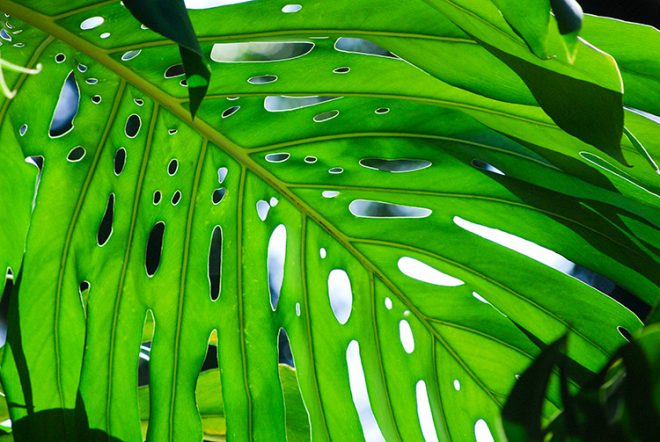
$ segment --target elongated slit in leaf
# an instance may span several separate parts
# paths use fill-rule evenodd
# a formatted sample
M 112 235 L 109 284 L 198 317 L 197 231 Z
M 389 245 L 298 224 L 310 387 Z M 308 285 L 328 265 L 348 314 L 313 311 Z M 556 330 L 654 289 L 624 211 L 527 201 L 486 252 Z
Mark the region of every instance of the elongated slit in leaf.
M 155 224 L 150 233 L 147 244 L 145 258 L 145 267 L 147 275 L 151 277 L 155 274 L 159 267 L 161 258 L 163 244 L 163 240 L 165 228 L 165 222 L 160 221 Z
M 349 382 L 352 398 L 360 421 L 365 439 L 369 441 L 385 441 L 384 437 L 378 425 L 370 403 L 365 375 L 360 353 L 360 347 L 358 341 L 352 340 L 347 347 L 346 354 Z
M 102 247 L 106 244 L 112 234 L 113 228 L 114 207 L 115 201 L 115 196 L 112 192 L 109 197 L 104 215 L 101 221 L 97 235 L 97 241 L 98 245 Z
M 221 289 L 222 261 L 222 240 L 223 242 L 222 229 L 220 226 L 215 226 L 212 232 L 208 262 L 208 276 L 210 287 L 210 298 L 214 301 L 218 299 L 220 295 Z
M 125 166 L 126 160 L 126 150 L 124 147 L 120 147 L 115 153 L 114 164 L 114 172 L 116 176 L 119 176 L 122 172 Z
M 271 310 L 276 311 L 283 282 L 286 253 L 286 243 L 287 235 L 286 228 L 283 224 L 279 224 L 273 231 L 269 240 L 267 255 L 267 263 L 268 285 L 270 297 Z
M 74 127 L 74 120 L 79 110 L 80 98 L 80 92 L 73 70 L 68 75 L 61 89 L 58 101 L 50 124 L 49 135 L 52 139 L 63 136 L 70 132 Z

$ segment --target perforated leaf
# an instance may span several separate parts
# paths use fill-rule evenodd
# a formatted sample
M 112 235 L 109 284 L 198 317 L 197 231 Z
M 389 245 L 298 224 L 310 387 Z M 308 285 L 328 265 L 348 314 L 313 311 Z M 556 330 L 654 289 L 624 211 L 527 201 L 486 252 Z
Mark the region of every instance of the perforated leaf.
M 0 259 L 17 274 L 9 305 L 11 324 L 1 374 L 16 435 L 26 440 L 142 440 L 146 387 L 139 388 L 140 352 L 148 348 L 148 441 L 199 440 L 212 434 L 208 423 L 222 413 L 225 420 L 213 437 L 240 440 L 316 439 L 464 440 L 486 430 L 502 441 L 500 409 L 516 378 L 545 345 L 572 329 L 568 353 L 579 369 L 571 382 L 577 385 L 604 363 L 624 340 L 617 326 L 632 332 L 641 326 L 640 319 L 609 296 L 546 264 L 587 267 L 632 293 L 643 306 L 658 303 L 658 176 L 648 162 L 658 156 L 658 128 L 642 95 L 658 91 L 640 91 L 639 71 L 630 74 L 635 111 L 625 111 L 626 125 L 647 154 L 625 139 L 613 149 L 580 141 L 556 125 L 534 101 L 540 86 L 500 62 L 497 38 L 463 27 L 456 16 L 422 2 L 309 1 L 296 6 L 273 1 L 246 2 L 189 12 L 204 53 L 212 60 L 209 93 L 192 122 L 177 44 L 141 27 L 119 2 L 0 0 L 0 9 L 7 13 L 1 57 L 21 66 L 43 65 L 39 75 L 5 71 L 7 82 L 19 94 L 2 102 L 0 144 L 9 172 L 2 172 L 0 196 L 3 218 Z M 586 77 L 598 89 L 622 98 L 610 81 L 619 74 L 610 56 L 580 47 L 573 67 L 531 62 L 536 56 L 518 47 L 515 56 L 551 75 Z M 545 94 L 579 97 L 582 82 L 548 85 Z M 217 348 L 220 371 L 201 371 L 209 345 Z M 560 400 L 553 380 L 544 406 L 545 416 L 554 415 Z M 582 128 L 598 139 L 611 121 L 590 113 L 597 123 Z M 277 368 L 286 348 L 285 329 L 296 373 Z M 297 380 L 309 423 L 301 425 L 299 407 L 292 381 Z M 615 48 L 616 36 L 594 29 L 596 37 Z M 19 160 L 24 156 L 43 166 L 35 189 L 36 168 Z M 587 101 L 575 102 L 581 108 L 606 109 Z M 615 162 L 618 148 L 627 167 Z M 221 402 L 202 406 L 209 395 Z M 605 27 L 631 26 L 608 21 Z

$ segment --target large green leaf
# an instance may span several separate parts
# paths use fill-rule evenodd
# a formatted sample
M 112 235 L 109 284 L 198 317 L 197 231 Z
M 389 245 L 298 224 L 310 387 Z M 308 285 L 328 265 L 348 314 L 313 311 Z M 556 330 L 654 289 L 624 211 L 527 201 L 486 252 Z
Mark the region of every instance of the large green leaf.
M 286 399 L 278 369 L 278 335 L 287 329 L 312 438 L 345 440 L 381 434 L 388 439 L 468 439 L 485 425 L 501 441 L 500 409 L 516 378 L 545 345 L 572 328 L 568 353 L 582 372 L 597 371 L 624 340 L 617 327 L 634 332 L 642 321 L 611 298 L 572 277 L 486 238 L 496 229 L 529 240 L 610 278 L 650 306 L 658 300 L 658 180 L 646 157 L 627 139 L 621 145 L 625 166 L 616 164 L 616 151 L 591 146 L 562 131 L 536 104 L 525 83 L 495 56 L 498 38 L 464 32 L 426 2 L 308 2 L 297 12 L 283 12 L 280 1 L 250 2 L 189 13 L 205 54 L 215 60 L 241 53 L 244 59 L 213 63 L 209 94 L 192 122 L 181 77 L 165 78 L 181 62 L 177 45 L 138 24 L 119 2 L 0 0 L 0 9 L 9 14 L 11 44 L 2 44 L 2 57 L 21 65 L 44 64 L 40 75 L 7 72 L 8 84 L 21 89 L 15 99 L 2 101 L 1 150 L 15 165 L 0 192 L 0 206 L 19 210 L 11 228 L 2 228 L 2 260 L 21 275 L 10 301 L 11 329 L 1 371 L 16 434 L 27 440 L 74 439 L 142 440 L 137 382 L 138 355 L 146 317 L 153 313 L 155 326 L 150 363 L 148 440 L 199 440 L 203 435 L 195 389 L 211 333 L 217 331 L 227 436 L 232 439 L 282 440 L 287 436 Z M 615 66 L 609 57 L 580 47 L 573 67 L 543 64 L 544 71 L 570 77 L 577 70 L 606 90 Z M 80 91 L 80 106 L 69 133 L 50 138 L 49 131 L 61 86 L 72 74 Z M 657 125 L 632 111 L 626 124 L 653 157 L 658 153 Z M 269 282 L 268 255 L 285 227 L 286 247 L 281 292 L 274 274 Z M 16 160 L 23 156 L 44 156 L 34 211 L 31 206 L 35 168 Z M 352 301 L 337 308 L 333 275 L 350 282 Z M 269 111 L 273 103 L 297 108 L 304 100 L 280 96 L 316 96 L 337 98 L 297 109 Z M 557 411 L 560 391 L 550 390 L 544 408 L 547 417 Z M 360 38 L 381 45 L 380 56 L 354 53 L 374 45 L 340 38 Z M 162 247 L 146 247 L 160 223 L 164 226 Z M 81 23 L 96 16 L 105 19 L 99 27 L 81 30 Z M 240 53 L 241 46 L 215 46 L 235 42 L 261 42 Z M 609 119 L 587 129 L 598 138 Z M 363 376 L 369 398 L 357 393 Z M 281 293 L 275 310 L 269 301 L 274 292 Z M 513 54 L 536 66 L 531 54 Z M 363 371 L 348 362 L 360 357 Z M 560 95 L 552 84 L 545 93 Z M 410 277 L 422 267 L 426 276 Z

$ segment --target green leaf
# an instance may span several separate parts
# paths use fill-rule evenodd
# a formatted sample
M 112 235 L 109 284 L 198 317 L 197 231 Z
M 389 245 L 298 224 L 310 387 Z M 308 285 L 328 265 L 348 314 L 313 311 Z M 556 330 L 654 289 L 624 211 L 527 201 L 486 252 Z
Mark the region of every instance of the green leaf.
M 509 440 L 518 440 L 543 441 L 542 420 L 542 413 L 549 382 L 553 372 L 564 356 L 568 336 L 564 335 L 546 347 L 520 376 L 510 393 L 502 410 L 502 416 L 505 431 Z
M 191 116 L 194 117 L 208 89 L 210 78 L 210 70 L 200 46 L 191 23 L 183 0 L 172 0 L 165 2 L 161 0 L 127 0 L 123 3 L 139 21 L 151 29 L 178 43 L 182 61 L 186 76 L 190 105 Z
M 536 105 L 524 82 L 479 43 L 495 47 L 499 37 L 472 39 L 438 11 L 421 2 L 401 3 L 307 2 L 299 12 L 285 13 L 280 2 L 251 2 L 189 12 L 204 54 L 214 60 L 209 92 L 194 120 L 189 119 L 189 92 L 180 85 L 178 44 L 141 27 L 118 2 L 0 0 L 19 46 L 3 45 L 3 57 L 25 66 L 44 65 L 40 75 L 8 73 L 8 83 L 20 91 L 12 101 L 4 100 L 0 149 L 17 158 L 42 155 L 45 159 L 33 212 L 34 168 L 16 169 L 19 191 L 0 187 L 0 205 L 29 209 L 13 230 L 0 230 L 6 239 L 23 230 L 3 260 L 22 261 L 19 284 L 11 296 L 9 341 L 1 372 L 17 436 L 41 441 L 52 431 L 64 440 L 99 438 L 143 440 L 137 372 L 140 344 L 154 326 L 150 360 L 148 441 L 199 440 L 205 433 L 201 404 L 210 390 L 196 390 L 211 333 L 217 332 L 220 369 L 207 377 L 220 386 L 228 440 L 304 438 L 350 440 L 380 433 L 388 440 L 469 439 L 485 425 L 496 440 L 502 440 L 500 410 L 516 379 L 547 344 L 573 327 L 568 356 L 587 371 L 597 371 L 624 341 L 617 328 L 640 329 L 641 320 L 612 298 L 511 246 L 519 242 L 602 274 L 649 306 L 658 303 L 657 176 L 630 141 L 621 144 L 625 161 L 634 167 L 621 172 L 612 157 L 564 132 Z M 74 78 L 81 95 L 71 130 L 57 137 L 48 136 L 63 83 Z M 282 327 L 288 334 L 307 421 L 288 418 L 292 408 L 301 409 L 279 368 L 278 336 Z M 596 84 L 609 77 L 595 51 L 572 66 L 557 67 L 560 76 L 580 70 Z M 656 128 L 631 116 L 630 129 L 653 157 L 657 155 Z M 545 419 L 559 411 L 561 392 L 551 388 L 543 405 Z M 282 285 L 272 268 L 284 228 L 286 232 Z M 350 282 L 351 301 L 340 307 L 334 287 Z M 99 16 L 105 21 L 94 29 L 81 29 L 83 21 Z M 609 119 L 587 128 L 597 138 Z M 508 238 L 507 247 L 493 237 Z
M 550 14 L 550 2 L 547 0 L 543 0 L 532 2 L 525 8 L 520 8 L 520 2 L 513 0 L 493 0 L 493 2 L 502 13 L 504 17 L 516 33 L 522 37 L 536 56 L 543 58 L 547 58 L 546 49 L 546 44 Z
M 424 0 L 430 5 L 440 11 L 502 61 L 522 78 L 544 111 L 565 131 L 607 153 L 622 162 L 621 143 L 623 119 L 621 79 L 615 61 L 609 56 L 583 43 L 573 50 L 575 60 L 570 63 L 563 61 L 559 55 L 564 53 L 564 44 L 559 37 L 548 41 L 549 60 L 540 60 L 527 49 L 516 33 L 512 31 L 500 13 L 490 1 L 444 0 Z M 561 23 L 567 23 L 575 14 L 565 14 L 562 6 Z M 538 9 L 538 2 L 526 2 L 534 4 L 532 10 Z

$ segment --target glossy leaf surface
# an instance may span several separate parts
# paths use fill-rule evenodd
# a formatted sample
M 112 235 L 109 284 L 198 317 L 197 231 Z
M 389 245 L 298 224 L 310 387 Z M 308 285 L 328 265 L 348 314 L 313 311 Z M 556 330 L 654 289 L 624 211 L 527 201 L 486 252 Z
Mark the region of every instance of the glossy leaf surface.
M 549 265 L 536 253 L 518 251 L 520 240 L 535 243 L 541 252 L 604 275 L 648 306 L 658 301 L 658 176 L 648 162 L 659 150 L 658 124 L 648 117 L 659 87 L 630 62 L 620 67 L 636 111 L 625 111 L 626 125 L 647 151 L 646 156 L 626 138 L 611 149 L 610 116 L 624 111 L 621 104 L 601 119 L 621 96 L 617 67 L 608 55 L 580 46 L 573 65 L 541 61 L 523 45 L 499 45 L 500 34 L 514 32 L 500 18 L 494 24 L 463 23 L 464 15 L 446 12 L 445 2 L 306 2 L 294 13 L 273 1 L 248 2 L 189 12 L 203 51 L 212 61 L 208 95 L 192 122 L 177 44 L 141 26 L 119 2 L 0 1 L 13 31 L 11 45 L 3 43 L 1 56 L 23 66 L 44 65 L 38 76 L 6 71 L 7 82 L 20 93 L 2 102 L 0 144 L 9 172 L 1 174 L 0 206 L 17 211 L 0 230 L 1 260 L 21 277 L 9 301 L 12 321 L 1 372 L 17 434 L 34 438 L 56 433 L 64 439 L 107 437 L 125 441 L 142 440 L 146 389 L 137 389 L 140 346 L 150 340 L 148 441 L 200 440 L 205 420 L 214 419 L 196 386 L 209 381 L 209 372 L 200 373 L 212 333 L 216 331 L 221 380 L 225 436 L 233 440 L 283 440 L 290 435 L 290 385 L 296 379 L 310 424 L 292 427 L 317 441 L 380 436 L 388 440 L 469 439 L 484 425 L 501 441 L 500 409 L 516 378 L 542 349 L 571 328 L 568 353 L 584 373 L 597 371 L 624 340 L 617 327 L 634 332 L 642 321 L 612 298 Z M 540 87 L 502 58 L 567 83 L 548 83 L 543 93 L 595 111 L 581 116 L 599 123 L 578 126 L 608 143 L 587 144 L 556 125 L 536 103 Z M 57 103 L 68 78 L 79 106 L 65 134 L 50 137 Z M 280 329 L 287 330 L 296 374 L 278 369 Z M 597 20 L 593 36 L 616 49 L 615 37 L 600 30 L 633 25 Z M 560 392 L 550 388 L 544 407 L 546 418 L 558 411 Z M 36 168 L 21 161 L 28 156 L 44 158 L 33 209 Z M 592 99 L 582 97 L 581 80 L 594 86 Z M 616 98 L 602 107 L 591 106 L 602 94 Z M 482 13 L 491 19 L 493 3 L 484 1 Z

